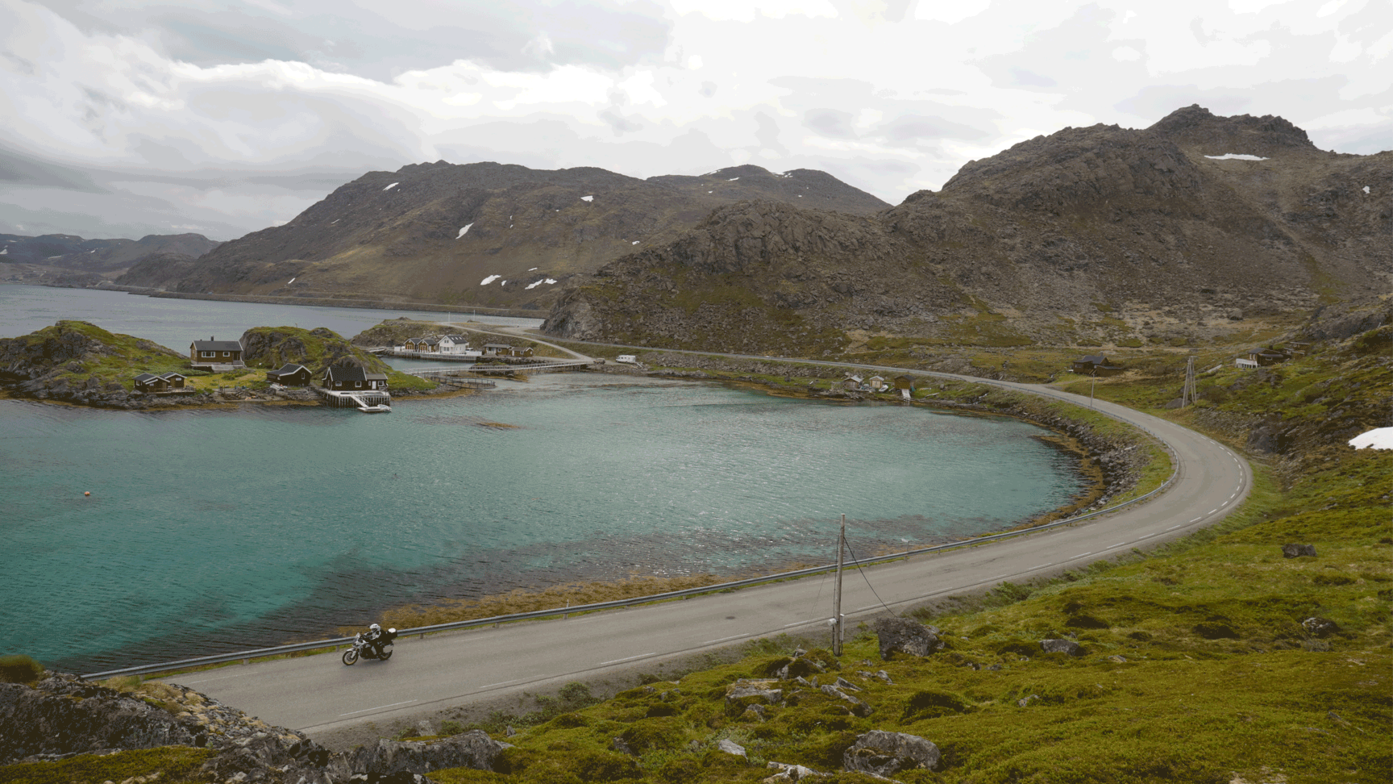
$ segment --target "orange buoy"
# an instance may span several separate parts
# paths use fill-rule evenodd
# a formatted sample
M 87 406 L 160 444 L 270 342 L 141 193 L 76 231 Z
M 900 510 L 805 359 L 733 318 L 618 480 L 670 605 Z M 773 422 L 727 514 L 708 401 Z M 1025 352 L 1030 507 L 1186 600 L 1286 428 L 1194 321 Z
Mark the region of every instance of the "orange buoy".
M 84 496 L 89 496 L 91 495 L 90 491 L 85 491 L 84 494 Z

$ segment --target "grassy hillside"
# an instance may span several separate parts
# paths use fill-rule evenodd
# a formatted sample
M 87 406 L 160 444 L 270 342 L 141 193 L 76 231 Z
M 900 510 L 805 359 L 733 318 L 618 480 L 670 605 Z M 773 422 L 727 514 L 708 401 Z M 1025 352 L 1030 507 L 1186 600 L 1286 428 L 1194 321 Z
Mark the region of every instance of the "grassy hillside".
M 796 764 L 835 774 L 818 782 L 872 782 L 870 776 L 840 772 L 843 753 L 861 733 L 876 729 L 912 733 L 937 744 L 944 756 L 937 770 L 900 771 L 892 778 L 902 782 L 1282 782 L 1387 782 L 1393 778 L 1393 616 L 1393 452 L 1350 449 L 1344 442 L 1354 432 L 1388 424 L 1387 392 L 1393 387 L 1392 325 L 1318 343 L 1302 357 L 1267 370 L 1238 372 L 1225 367 L 1202 376 L 1197 407 L 1163 409 L 1180 391 L 1176 357 L 1161 353 L 1117 378 L 1099 380 L 1095 394 L 1186 423 L 1247 454 L 1255 469 L 1255 489 L 1241 510 L 1217 527 L 1154 551 L 1131 553 L 1048 582 L 1000 587 L 917 616 L 939 628 L 947 647 L 923 659 L 899 655 L 881 662 L 874 635 L 864 626 L 839 659 L 815 649 L 804 658 L 821 662 L 826 672 L 805 671 L 809 684 L 825 685 L 843 677 L 872 711 L 868 715 L 813 687 L 782 681 L 783 700 L 759 714 L 726 693 L 738 679 L 770 678 L 802 641 L 780 639 L 753 644 L 734 663 L 717 661 L 693 673 L 654 672 L 643 684 L 602 702 L 575 683 L 525 716 L 496 715 L 479 726 L 514 745 L 494 771 L 448 770 L 429 774 L 440 784 L 625 781 L 691 784 L 766 780 L 769 762 Z M 1079 657 L 1042 653 L 1040 639 L 1072 638 L 1083 647 Z M 181 782 L 176 763 L 152 763 L 141 771 L 122 766 L 120 776 L 160 771 Z M 1316 557 L 1285 558 L 1283 544 L 1314 544 Z M 717 749 L 722 739 L 744 746 L 744 758 Z M 25 766 L 36 782 L 57 767 Z M 462 723 L 444 722 L 446 734 L 468 729 Z M 93 770 L 93 783 L 117 776 Z

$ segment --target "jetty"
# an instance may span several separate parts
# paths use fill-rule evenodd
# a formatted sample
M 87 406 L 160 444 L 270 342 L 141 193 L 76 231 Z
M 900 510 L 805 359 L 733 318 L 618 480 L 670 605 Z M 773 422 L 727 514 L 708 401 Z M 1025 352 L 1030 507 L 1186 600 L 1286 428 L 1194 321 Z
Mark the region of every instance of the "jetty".
M 315 391 L 320 395 L 326 405 L 337 408 L 353 408 L 366 413 L 382 413 L 391 411 L 391 395 L 384 390 L 338 391 L 330 390 L 319 387 L 314 387 Z

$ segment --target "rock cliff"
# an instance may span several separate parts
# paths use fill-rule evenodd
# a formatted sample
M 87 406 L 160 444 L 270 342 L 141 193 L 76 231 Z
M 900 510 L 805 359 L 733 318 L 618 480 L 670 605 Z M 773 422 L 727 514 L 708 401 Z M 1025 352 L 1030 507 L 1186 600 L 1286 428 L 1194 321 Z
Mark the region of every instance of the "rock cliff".
M 870 216 L 835 215 L 763 200 L 720 208 L 675 242 L 630 253 L 562 293 L 543 329 L 555 336 L 671 347 L 813 355 L 874 337 L 944 345 L 1107 345 L 1180 344 L 1227 330 L 1247 317 L 1304 314 L 1318 306 L 1387 291 L 1393 282 L 1393 151 L 1360 157 L 1317 150 L 1302 131 L 1281 118 L 1218 117 L 1197 106 L 1179 110 L 1147 129 L 1071 128 L 1026 141 L 985 160 L 970 162 L 938 192 L 920 191 L 895 207 Z

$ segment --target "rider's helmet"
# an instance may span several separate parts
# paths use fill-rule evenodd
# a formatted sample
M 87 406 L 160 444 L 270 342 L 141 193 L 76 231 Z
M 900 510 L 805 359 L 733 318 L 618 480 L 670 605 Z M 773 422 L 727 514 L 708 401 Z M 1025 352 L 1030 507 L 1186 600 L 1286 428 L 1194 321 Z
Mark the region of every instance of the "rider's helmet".
M 370 625 L 370 631 L 374 633 L 380 633 L 381 629 L 380 624 L 374 623 Z

